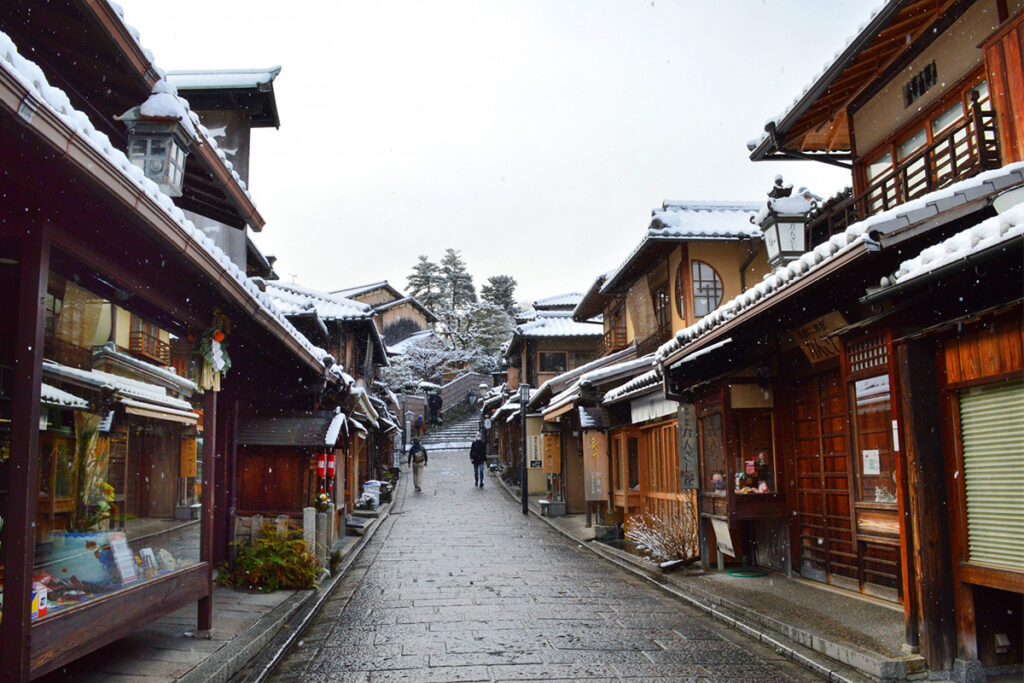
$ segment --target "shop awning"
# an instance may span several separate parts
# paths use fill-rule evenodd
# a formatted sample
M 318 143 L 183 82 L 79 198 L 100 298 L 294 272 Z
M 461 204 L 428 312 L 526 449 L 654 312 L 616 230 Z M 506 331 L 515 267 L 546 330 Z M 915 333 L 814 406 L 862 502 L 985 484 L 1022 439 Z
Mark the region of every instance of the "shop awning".
M 191 425 L 196 425 L 200 416 L 194 412 L 172 408 L 157 404 L 126 398 L 120 398 L 119 402 L 125 407 L 125 413 L 139 416 Z
M 335 446 L 327 441 L 327 437 L 332 434 L 335 440 L 344 432 L 339 415 L 331 411 L 302 412 L 240 416 L 238 427 L 238 443 L 242 445 L 255 446 L 285 446 L 323 449 Z

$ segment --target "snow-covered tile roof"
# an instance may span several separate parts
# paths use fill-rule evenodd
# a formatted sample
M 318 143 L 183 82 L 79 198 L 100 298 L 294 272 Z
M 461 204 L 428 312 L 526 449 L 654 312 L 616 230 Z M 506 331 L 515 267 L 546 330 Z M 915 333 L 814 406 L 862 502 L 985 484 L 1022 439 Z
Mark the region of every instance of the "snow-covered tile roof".
M 373 310 L 371 306 L 336 295 L 318 291 L 295 284 L 283 283 L 279 281 L 267 281 L 265 290 L 279 309 L 286 315 L 290 315 L 315 311 L 322 320 L 366 320 L 373 318 Z
M 42 404 L 74 409 L 85 409 L 89 408 L 89 403 L 79 397 L 64 391 L 45 383 L 41 383 L 41 395 L 40 399 Z
M 235 280 L 259 307 L 268 314 L 301 346 L 320 363 L 327 352 L 310 343 L 285 317 L 275 306 L 272 300 L 264 293 L 207 236 L 192 223 L 167 195 L 136 166 L 130 162 L 122 151 L 114 147 L 107 136 L 95 128 L 87 115 L 74 108 L 66 94 L 61 90 L 50 85 L 41 69 L 33 62 L 20 55 L 15 45 L 6 34 L 0 31 L 0 68 L 7 72 L 38 100 L 38 106 L 47 108 L 74 132 L 76 136 L 100 155 L 131 184 L 136 186 L 159 206 L 166 216 L 178 225 L 185 236 L 210 255 L 229 277 Z
M 750 223 L 750 217 L 756 215 L 763 202 L 691 201 L 665 201 L 661 210 L 652 211 L 653 219 L 648 231 L 648 236 L 653 237 L 687 239 L 712 239 L 759 238 L 762 234 L 760 228 Z
M 573 292 L 548 297 L 534 301 L 532 306 L 537 310 L 542 310 L 546 308 L 557 307 L 575 307 L 583 297 L 583 293 Z
M 602 403 L 609 404 L 619 401 L 628 399 L 647 392 L 660 385 L 662 378 L 661 372 L 659 368 L 654 368 L 648 372 L 638 376 L 616 388 L 611 390 L 605 394 Z
M 190 379 L 177 374 L 173 367 L 162 367 L 138 359 L 117 349 L 116 345 L 112 342 L 107 342 L 102 348 L 101 353 L 114 358 L 125 365 L 141 369 L 165 380 L 169 383 L 177 386 L 189 394 L 194 392 L 197 388 L 197 384 Z
M 651 367 L 655 361 L 653 352 L 641 357 L 607 366 L 587 373 L 580 377 L 580 385 L 592 385 L 611 380 L 622 375 L 629 375 L 645 368 Z
M 109 389 L 114 391 L 121 397 L 134 398 L 180 410 L 191 412 L 192 406 L 189 402 L 169 396 L 163 387 L 97 370 L 84 370 L 62 365 L 49 360 L 43 360 L 44 375 L 78 383 L 96 389 Z
M 267 69 L 195 70 L 179 70 L 167 72 L 165 77 L 167 81 L 177 88 L 184 90 L 217 89 L 250 89 L 271 83 L 279 74 L 282 67 L 278 65 Z
M 750 220 L 762 206 L 762 202 L 704 201 L 673 201 L 665 200 L 661 209 L 652 210 L 652 219 L 642 239 L 617 269 L 606 274 L 598 292 L 605 295 L 611 294 L 621 285 L 630 284 L 625 280 L 659 242 L 673 242 L 717 240 L 739 240 L 760 239 L 762 233 L 759 226 L 751 224 Z M 594 286 L 585 298 L 593 298 Z
M 601 357 L 556 376 L 542 383 L 538 389 L 537 395 L 542 401 L 545 394 L 559 391 L 570 382 L 589 372 L 608 365 L 635 358 L 636 348 L 634 343 L 626 348 Z
M 982 251 L 1024 236 L 1024 202 L 1012 207 L 1003 213 L 987 219 L 972 227 L 958 233 L 940 243 L 924 249 L 918 256 L 902 262 L 896 272 L 890 277 L 883 278 L 881 284 L 884 287 L 909 281 L 955 261 L 962 260 Z
M 336 290 L 332 290 L 331 294 L 339 295 L 345 297 L 352 297 L 378 289 L 390 287 L 389 283 L 387 280 Z
M 336 408 L 335 413 L 329 425 L 324 438 L 324 445 L 333 447 L 336 444 L 342 429 L 347 427 L 347 417 L 345 413 L 341 412 L 340 408 Z
M 838 234 L 781 268 L 765 276 L 763 280 L 722 305 L 692 325 L 680 331 L 655 352 L 659 363 L 681 349 L 753 307 L 773 298 L 797 282 L 807 278 L 864 242 L 869 232 L 883 234 L 897 231 L 925 218 L 932 217 L 1001 189 L 1024 182 L 1024 162 L 1017 162 L 964 180 L 851 225 L 842 233 Z
M 572 319 L 570 311 L 539 311 L 536 320 L 519 325 L 516 329 L 516 334 L 525 337 L 598 337 L 603 335 L 603 325 L 584 322 L 577 322 Z

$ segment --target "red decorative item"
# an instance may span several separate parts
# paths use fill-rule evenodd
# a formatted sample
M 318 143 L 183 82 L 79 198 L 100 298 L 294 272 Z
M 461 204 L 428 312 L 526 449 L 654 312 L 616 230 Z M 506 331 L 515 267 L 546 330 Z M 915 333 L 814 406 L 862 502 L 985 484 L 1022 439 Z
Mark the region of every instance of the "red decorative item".
M 333 480 L 336 470 L 336 465 L 335 456 L 333 452 L 326 453 L 326 475 L 329 479 Z
M 322 453 L 318 455 L 317 466 L 317 473 L 319 478 L 324 478 L 326 471 L 326 454 Z

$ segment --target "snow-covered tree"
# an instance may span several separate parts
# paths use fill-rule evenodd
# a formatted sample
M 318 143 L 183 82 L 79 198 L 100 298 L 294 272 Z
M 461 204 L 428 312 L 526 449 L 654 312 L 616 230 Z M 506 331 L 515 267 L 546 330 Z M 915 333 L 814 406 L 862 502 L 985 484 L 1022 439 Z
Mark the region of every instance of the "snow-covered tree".
M 417 298 L 422 304 L 432 311 L 438 307 L 442 297 L 442 277 L 441 268 L 435 263 L 429 260 L 426 255 L 420 255 L 417 262 L 413 267 L 413 271 L 407 278 L 407 290 L 410 295 Z
M 466 316 L 466 327 L 464 331 L 466 347 L 479 350 L 483 355 L 496 356 L 500 354 L 502 344 L 511 337 L 514 324 L 513 319 L 499 306 L 493 303 L 485 301 L 474 305 Z
M 389 366 L 381 369 L 382 379 L 393 387 L 410 391 L 418 391 L 417 386 L 423 381 L 441 383 L 445 374 L 460 371 L 474 362 L 475 352 L 452 348 L 442 340 L 434 336 L 428 336 L 422 342 L 408 347 L 402 355 L 391 358 Z
M 501 307 L 509 316 L 514 316 L 517 309 L 514 293 L 517 283 L 515 279 L 508 275 L 498 275 L 488 278 L 487 284 L 481 286 L 481 298 L 485 301 Z

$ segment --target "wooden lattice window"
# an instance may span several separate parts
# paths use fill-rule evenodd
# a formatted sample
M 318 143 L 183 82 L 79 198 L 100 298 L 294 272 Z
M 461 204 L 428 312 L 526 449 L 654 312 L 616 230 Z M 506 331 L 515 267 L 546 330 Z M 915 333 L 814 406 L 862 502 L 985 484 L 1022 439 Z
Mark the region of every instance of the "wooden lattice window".
M 870 337 L 860 342 L 851 344 L 848 348 L 848 373 L 853 374 L 877 368 L 886 368 L 888 363 L 888 351 L 885 336 Z
M 692 264 L 692 273 L 694 308 L 694 314 L 698 317 L 706 316 L 720 305 L 724 291 L 722 281 L 715 269 L 705 262 L 694 260 Z

